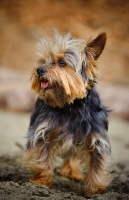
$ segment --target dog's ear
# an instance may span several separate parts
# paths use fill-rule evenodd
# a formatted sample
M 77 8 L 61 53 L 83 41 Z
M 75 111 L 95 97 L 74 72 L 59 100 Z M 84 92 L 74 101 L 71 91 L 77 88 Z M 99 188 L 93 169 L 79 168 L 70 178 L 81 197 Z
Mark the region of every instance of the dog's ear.
M 98 58 L 101 54 L 105 46 L 107 37 L 105 32 L 102 33 L 100 33 L 95 39 L 91 40 L 90 39 L 87 43 L 87 45 L 85 49 L 85 53 L 86 53 L 88 59 L 93 60 L 97 60 Z

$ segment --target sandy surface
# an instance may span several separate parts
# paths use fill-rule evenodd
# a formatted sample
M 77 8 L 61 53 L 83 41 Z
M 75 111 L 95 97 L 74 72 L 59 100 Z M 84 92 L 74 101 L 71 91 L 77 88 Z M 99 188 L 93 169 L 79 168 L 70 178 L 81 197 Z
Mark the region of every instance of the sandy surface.
M 123 200 L 129 200 L 129 164 L 125 163 L 121 164 L 117 164 L 116 172 L 117 171 L 115 178 L 109 187 L 105 190 L 103 194 L 99 195 L 94 195 L 94 196 L 90 198 L 85 196 L 83 191 L 82 182 L 77 182 L 61 176 L 59 175 L 58 170 L 55 171 L 52 183 L 53 187 L 53 189 L 49 189 L 46 187 L 35 185 L 32 184 L 28 182 L 29 177 L 30 179 L 30 175 L 21 165 L 21 158 L 19 157 L 0 157 L 1 166 L 0 167 L 0 199 L 3 200 L 7 199 L 8 200 L 42 200 L 40 199 L 47 200 L 87 200 Z
M 55 171 L 52 184 L 53 184 L 53 189 L 49 189 L 45 187 L 34 185 L 28 182 L 28 180 L 31 176 L 29 172 L 23 167 L 22 159 L 23 151 L 20 147 L 24 146 L 26 141 L 25 137 L 29 122 L 29 114 L 24 114 L 5 112 L 1 111 L 0 114 L 0 177 L 0 199 L 19 200 L 26 199 L 41 200 L 39 199 L 62 200 L 68 199 L 75 200 L 82 200 L 86 199 L 101 200 L 129 200 L 129 125 L 128 123 L 117 118 L 110 118 L 109 134 L 112 146 L 112 155 L 116 162 L 116 173 L 115 178 L 111 184 L 102 195 L 95 195 L 90 198 L 85 196 L 83 190 L 83 186 L 82 182 L 73 181 L 65 177 L 60 176 L 59 172 L 60 168 L 57 168 Z

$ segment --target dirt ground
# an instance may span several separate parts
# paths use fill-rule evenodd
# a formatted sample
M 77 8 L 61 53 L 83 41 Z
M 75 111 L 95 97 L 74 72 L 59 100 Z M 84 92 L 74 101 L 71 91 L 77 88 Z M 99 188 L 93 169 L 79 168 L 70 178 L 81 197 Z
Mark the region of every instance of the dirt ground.
M 112 156 L 114 157 L 116 164 L 116 174 L 114 179 L 110 186 L 100 195 L 95 195 L 90 198 L 84 195 L 83 187 L 83 183 L 76 181 L 63 177 L 59 173 L 60 167 L 57 167 L 54 173 L 53 182 L 52 180 L 53 189 L 49 189 L 46 187 L 31 184 L 28 180 L 32 175 L 27 171 L 23 165 L 23 155 L 24 151 L 22 148 L 25 144 L 25 137 L 29 122 L 29 115 L 31 114 L 16 113 L 1 111 L 0 114 L 0 122 L 1 120 L 0 133 L 1 136 L 0 141 L 0 200 L 29 200 L 27 199 L 36 200 L 44 199 L 57 200 L 64 200 L 68 199 L 75 200 L 82 200 L 86 199 L 95 200 L 129 200 L 129 145 L 128 136 L 129 130 L 129 126 L 128 122 L 118 118 L 111 117 L 110 119 L 109 134 L 111 142 L 112 150 Z
M 71 180 L 65 177 L 60 176 L 58 170 L 55 171 L 52 184 L 53 185 L 53 189 L 49 189 L 46 187 L 42 186 L 34 185 L 28 182 L 28 180 L 31 176 L 25 169 L 22 165 L 21 161 L 21 157 L 7 157 L 1 156 L 0 159 L 1 166 L 0 167 L 0 200 L 21 200 L 26 199 L 37 200 L 44 199 L 49 200 L 47 199 L 54 200 L 64 200 L 68 199 L 75 200 L 84 200 L 88 199 L 93 200 L 129 200 L 129 163 L 122 163 L 117 164 L 116 169 L 116 173 L 115 178 L 109 187 L 100 195 L 94 195 L 94 196 L 90 198 L 85 196 L 83 190 L 83 184 L 84 183 Z

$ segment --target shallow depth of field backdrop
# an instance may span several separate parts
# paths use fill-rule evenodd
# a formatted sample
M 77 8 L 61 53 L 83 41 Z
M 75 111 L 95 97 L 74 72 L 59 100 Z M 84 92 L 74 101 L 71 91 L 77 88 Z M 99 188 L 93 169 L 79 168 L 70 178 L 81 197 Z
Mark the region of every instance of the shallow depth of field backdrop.
M 0 0 L 0 156 L 3 156 L 1 162 L 8 166 L 8 156 L 22 156 L 24 151 L 25 138 L 29 122 L 29 118 L 30 114 L 33 109 L 36 96 L 30 88 L 31 82 L 30 78 L 33 68 L 36 67 L 38 57 L 36 53 L 37 52 L 36 43 L 43 37 L 48 37 L 53 38 L 54 29 L 56 29 L 62 34 L 70 32 L 76 37 L 84 38 L 87 40 L 91 37 L 95 37 L 102 32 L 107 32 L 107 41 L 105 49 L 101 56 L 99 65 L 101 74 L 98 81 L 97 88 L 100 94 L 102 100 L 105 105 L 112 109 L 110 116 L 109 137 L 111 138 L 112 148 L 112 153 L 116 163 L 129 163 L 129 78 L 129 0 L 100 0 L 96 1 L 88 0 L 66 0 L 62 1 L 58 0 L 5 0 Z M 126 193 L 129 193 L 129 187 Z M 10 181 L 14 181 L 14 179 L 10 179 Z

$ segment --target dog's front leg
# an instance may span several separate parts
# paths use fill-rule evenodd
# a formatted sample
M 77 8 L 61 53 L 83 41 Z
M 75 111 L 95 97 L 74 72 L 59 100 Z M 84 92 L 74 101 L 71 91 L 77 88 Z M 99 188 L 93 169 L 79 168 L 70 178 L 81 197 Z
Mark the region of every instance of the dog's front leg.
M 89 172 L 87 177 L 85 180 L 85 191 L 88 196 L 92 196 L 94 194 L 100 193 L 109 185 L 113 178 L 113 169 L 114 163 L 111 157 L 110 152 L 110 144 L 108 140 L 107 136 L 100 137 L 102 136 L 99 134 L 95 134 L 91 136 L 91 145 L 89 148 Z
M 39 126 L 35 132 L 34 137 L 30 138 L 31 142 L 31 143 L 25 154 L 25 158 L 26 166 L 29 167 L 33 175 L 33 179 L 30 180 L 30 182 L 37 184 L 45 185 L 49 187 L 51 187 L 51 181 L 53 173 L 53 172 L 50 160 L 49 151 L 50 150 L 49 146 L 49 142 L 47 139 L 47 131 L 48 129 L 45 123 Z

